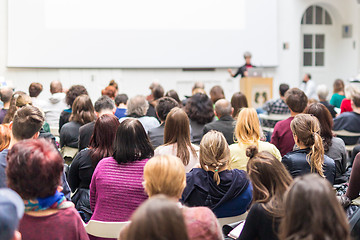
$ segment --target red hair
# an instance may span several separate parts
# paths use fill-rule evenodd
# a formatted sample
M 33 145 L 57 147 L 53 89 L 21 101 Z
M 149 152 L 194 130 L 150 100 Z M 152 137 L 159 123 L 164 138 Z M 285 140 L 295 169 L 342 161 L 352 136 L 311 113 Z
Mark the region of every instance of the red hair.
M 101 91 L 101 92 L 102 95 L 106 95 L 110 97 L 111 99 L 115 99 L 116 95 L 116 88 L 113 86 L 107 86 L 106 88 Z

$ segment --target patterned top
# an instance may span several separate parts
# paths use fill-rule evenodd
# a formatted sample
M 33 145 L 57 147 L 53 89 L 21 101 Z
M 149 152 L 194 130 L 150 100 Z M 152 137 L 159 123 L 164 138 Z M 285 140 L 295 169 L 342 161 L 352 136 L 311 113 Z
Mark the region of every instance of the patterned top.
M 280 97 L 279 99 L 266 102 L 263 108 L 268 114 L 290 114 L 290 110 L 286 103 Z M 277 122 L 278 121 L 268 120 L 263 120 L 263 126 L 268 127 L 274 128 L 274 127 Z

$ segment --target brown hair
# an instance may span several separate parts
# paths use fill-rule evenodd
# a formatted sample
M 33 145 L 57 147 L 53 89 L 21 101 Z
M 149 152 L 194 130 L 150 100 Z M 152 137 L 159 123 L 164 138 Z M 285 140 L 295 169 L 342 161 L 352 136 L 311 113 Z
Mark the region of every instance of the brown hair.
M 43 85 L 40 83 L 31 83 L 29 87 L 29 93 L 30 97 L 36 97 L 41 93 L 43 89 Z
M 266 151 L 258 152 L 257 147 L 253 145 L 246 149 L 246 155 L 250 158 L 247 164 L 247 171 L 253 186 L 253 201 L 255 202 L 262 203 L 265 210 L 275 217 L 282 217 L 284 209 L 283 204 L 283 200 L 284 194 L 291 183 L 292 182 L 292 178 L 287 170 L 281 162 L 277 159 L 270 153 Z
M 199 160 L 202 168 L 206 171 L 210 170 L 214 171 L 213 181 L 219 186 L 220 182 L 219 169 L 223 169 L 227 167 L 230 157 L 230 151 L 226 140 L 223 134 L 217 131 L 211 130 L 203 136 L 200 145 L 200 156 Z
M 234 93 L 231 99 L 231 104 L 234 109 L 233 113 L 233 117 L 236 119 L 239 113 L 242 108 L 247 108 L 248 106 L 248 102 L 246 97 L 243 93 L 239 92 L 235 92 L 237 93 Z
M 167 145 L 176 144 L 177 155 L 183 162 L 185 166 L 188 165 L 190 158 L 190 154 L 196 155 L 195 150 L 191 144 L 190 139 L 190 130 L 189 119 L 185 111 L 175 106 L 169 113 L 166 118 L 164 130 L 164 144 Z M 188 151 L 190 147 L 190 152 Z
M 346 240 L 350 240 L 349 224 L 344 211 L 337 199 L 334 190 L 327 180 L 321 178 L 315 174 L 308 174 L 297 178 L 294 180 L 285 196 L 285 204 L 284 208 L 286 209 L 285 215 L 280 224 L 279 231 L 279 240 L 290 240 L 307 239 L 311 240 L 316 239 Z
M 13 120 L 12 129 L 12 134 L 15 139 L 20 140 L 29 139 L 33 137 L 37 132 L 39 132 L 42 126 L 44 121 L 44 117 L 42 112 L 36 107 L 29 105 L 20 109 L 16 112 Z
M 185 168 L 183 162 L 177 157 L 169 155 L 160 155 L 152 158 L 147 162 L 144 168 L 144 181 L 143 183 L 145 190 L 149 197 L 151 197 L 157 194 L 164 194 L 169 197 L 174 198 L 180 198 L 186 185 L 186 177 Z
M 110 86 L 110 85 L 108 86 L 104 89 L 101 91 L 101 94 L 104 96 L 105 95 L 109 97 L 114 100 L 116 95 L 117 90 L 116 89 L 114 86 Z
M 0 124 L 0 152 L 7 148 L 8 148 L 9 144 L 10 144 L 11 136 L 11 131 L 8 125 L 9 124 Z
M 244 108 L 239 112 L 238 116 L 235 129 L 235 135 L 239 143 L 257 143 L 260 138 L 260 126 L 258 116 L 255 109 L 253 108 Z
M 317 172 L 320 176 L 324 177 L 323 167 L 324 157 L 324 150 L 321 136 L 320 135 L 320 127 L 319 122 L 317 118 L 308 114 L 300 114 L 295 116 L 290 125 L 292 131 L 295 136 L 297 136 L 298 140 L 307 147 L 311 148 L 309 153 L 307 156 L 307 160 L 311 168 L 311 172 Z
M 224 99 L 225 98 L 224 91 L 222 87 L 218 85 L 215 86 L 213 86 L 210 91 L 210 95 L 211 101 L 212 101 L 214 105 L 215 104 L 217 100 L 222 99 Z
M 77 122 L 82 125 L 94 121 L 96 117 L 94 108 L 91 101 L 90 97 L 87 95 L 79 95 L 75 100 L 72 106 L 72 112 L 70 116 L 69 121 L 72 121 Z
M 357 93 L 353 94 L 351 99 L 353 103 L 355 106 L 355 107 L 360 108 L 360 94 L 359 92 L 355 92 Z
M 305 93 L 301 90 L 297 88 L 292 88 L 285 92 L 285 101 L 288 106 L 293 112 L 298 113 L 302 113 L 306 107 L 308 103 L 308 98 Z
M 17 107 L 22 107 L 29 104 L 30 106 L 32 102 L 31 99 L 25 92 L 21 91 L 16 91 L 12 96 L 10 102 L 9 110 L 7 112 L 4 118 L 2 123 L 9 123 L 12 121 L 17 110 Z
M 340 93 L 338 92 L 344 91 L 344 84 L 343 80 L 339 79 L 336 79 L 333 84 L 333 92 L 336 93 Z

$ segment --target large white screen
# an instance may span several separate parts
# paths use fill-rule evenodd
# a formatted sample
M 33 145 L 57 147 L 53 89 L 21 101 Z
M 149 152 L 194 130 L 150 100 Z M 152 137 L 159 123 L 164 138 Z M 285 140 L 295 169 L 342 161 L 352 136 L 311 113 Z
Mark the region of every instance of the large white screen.
M 8 36 L 8 67 L 103 68 L 156 68 L 187 67 L 224 67 L 240 65 L 243 61 L 242 56 L 244 51 L 251 51 L 254 57 L 253 62 L 258 65 L 269 66 L 277 66 L 277 0 L 12 0 L 7 2 L 9 7 Z

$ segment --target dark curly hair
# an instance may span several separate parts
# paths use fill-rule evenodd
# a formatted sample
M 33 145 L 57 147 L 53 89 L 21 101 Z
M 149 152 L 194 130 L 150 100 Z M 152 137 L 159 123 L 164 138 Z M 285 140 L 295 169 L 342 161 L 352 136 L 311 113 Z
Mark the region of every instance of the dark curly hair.
M 68 91 L 67 91 L 66 95 L 66 99 L 65 99 L 67 104 L 72 108 L 73 103 L 78 96 L 83 95 L 88 95 L 88 93 L 85 87 L 81 85 L 72 85 Z
M 184 109 L 188 116 L 190 120 L 194 121 L 200 124 L 204 124 L 208 123 L 212 121 L 214 117 L 214 114 L 213 105 L 211 100 L 206 94 L 198 93 L 189 98 Z

